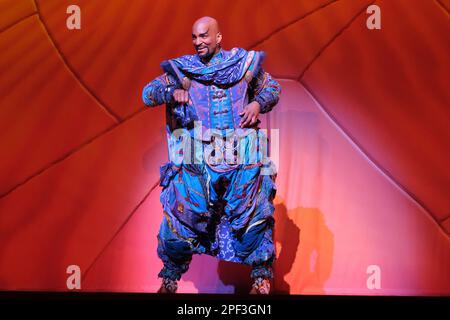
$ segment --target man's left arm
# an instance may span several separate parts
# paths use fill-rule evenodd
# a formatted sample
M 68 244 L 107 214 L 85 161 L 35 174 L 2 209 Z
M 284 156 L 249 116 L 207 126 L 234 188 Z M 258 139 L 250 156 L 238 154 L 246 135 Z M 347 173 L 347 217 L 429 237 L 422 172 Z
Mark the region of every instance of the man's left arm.
M 273 79 L 270 75 L 261 68 L 257 75 L 250 81 L 248 93 L 249 95 L 249 103 L 240 114 L 241 117 L 240 128 L 251 127 L 258 123 L 258 115 L 261 113 L 266 113 L 272 110 L 273 108 L 278 102 L 281 91 L 281 87 L 277 81 Z
M 266 113 L 272 110 L 274 106 L 278 103 L 281 90 L 281 86 L 277 81 L 272 78 L 270 74 L 266 72 L 261 68 L 256 76 L 251 80 L 249 84 L 250 94 L 250 101 L 255 101 L 259 103 L 260 107 L 260 113 Z

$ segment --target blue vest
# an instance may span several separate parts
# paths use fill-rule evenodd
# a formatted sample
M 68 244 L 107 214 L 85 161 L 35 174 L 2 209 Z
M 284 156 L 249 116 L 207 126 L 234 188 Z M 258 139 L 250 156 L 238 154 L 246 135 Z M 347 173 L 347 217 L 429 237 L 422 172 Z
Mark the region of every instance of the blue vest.
M 195 118 L 202 126 L 202 140 L 209 140 L 206 130 L 220 132 L 224 135 L 233 132 L 235 129 L 239 134 L 243 134 L 246 129 L 240 129 L 239 124 L 241 120 L 240 114 L 248 102 L 248 97 L 247 92 L 248 84 L 245 78 L 232 86 L 225 87 L 214 85 L 206 85 L 196 81 L 192 80 L 188 90 L 190 98 L 190 106 L 195 112 Z
M 233 83 L 218 84 L 214 82 L 186 77 L 179 69 L 174 61 L 167 61 L 165 66 L 178 80 L 189 93 L 189 104 L 168 106 L 167 119 L 167 125 L 169 156 L 172 160 L 188 152 L 193 154 L 192 159 L 201 159 L 203 150 L 197 143 L 207 142 L 211 141 L 211 135 L 220 135 L 223 139 L 227 136 L 234 135 L 240 140 L 244 137 L 252 135 L 251 139 L 247 139 L 245 148 L 249 148 L 248 145 L 257 143 L 255 132 L 257 125 L 251 129 L 238 127 L 241 120 L 240 114 L 248 103 L 248 84 L 259 70 L 261 59 L 261 54 L 252 51 L 240 61 L 239 69 L 234 74 L 235 78 Z M 189 138 L 192 147 L 196 149 L 194 153 L 181 145 Z M 171 133 L 180 128 L 185 133 L 184 138 L 180 138 L 179 129 L 175 136 Z

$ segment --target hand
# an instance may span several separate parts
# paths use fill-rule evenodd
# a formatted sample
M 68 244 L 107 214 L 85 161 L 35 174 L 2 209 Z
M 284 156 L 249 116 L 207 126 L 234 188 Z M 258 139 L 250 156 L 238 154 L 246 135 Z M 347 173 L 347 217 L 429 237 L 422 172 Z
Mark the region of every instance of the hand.
M 181 89 L 175 89 L 173 93 L 173 97 L 176 102 L 181 103 L 187 103 L 189 102 L 189 98 L 188 91 Z
M 261 108 L 259 103 L 255 101 L 251 102 L 251 103 L 244 107 L 244 111 L 239 114 L 242 118 L 240 124 L 238 125 L 242 128 L 249 127 L 247 126 L 252 126 L 257 123 L 258 119 L 258 117 Z

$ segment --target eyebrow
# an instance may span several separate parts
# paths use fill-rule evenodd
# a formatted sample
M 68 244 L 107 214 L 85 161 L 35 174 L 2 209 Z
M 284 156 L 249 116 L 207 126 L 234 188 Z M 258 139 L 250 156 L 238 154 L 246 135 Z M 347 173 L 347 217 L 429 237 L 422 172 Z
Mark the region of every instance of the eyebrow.
M 204 36 L 208 34 L 209 30 L 209 29 L 203 33 L 199 34 L 199 36 Z M 192 34 L 192 37 L 196 37 L 196 35 L 194 34 Z

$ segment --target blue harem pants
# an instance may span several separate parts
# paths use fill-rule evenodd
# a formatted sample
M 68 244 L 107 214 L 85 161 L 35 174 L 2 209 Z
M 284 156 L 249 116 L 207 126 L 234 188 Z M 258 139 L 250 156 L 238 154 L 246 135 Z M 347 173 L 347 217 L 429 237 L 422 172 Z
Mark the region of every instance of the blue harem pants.
M 275 250 L 273 242 L 274 212 L 273 199 L 276 193 L 275 175 L 261 175 L 261 164 L 240 165 L 230 171 L 218 172 L 205 163 L 199 164 L 185 164 L 177 165 L 169 162 L 161 167 L 161 184 L 163 188 L 160 197 L 164 213 L 158 236 L 158 254 L 164 265 L 158 276 L 178 281 L 188 269 L 193 254 L 209 254 L 223 260 L 247 264 L 252 266 L 251 278 L 273 278 L 272 265 L 275 258 Z

